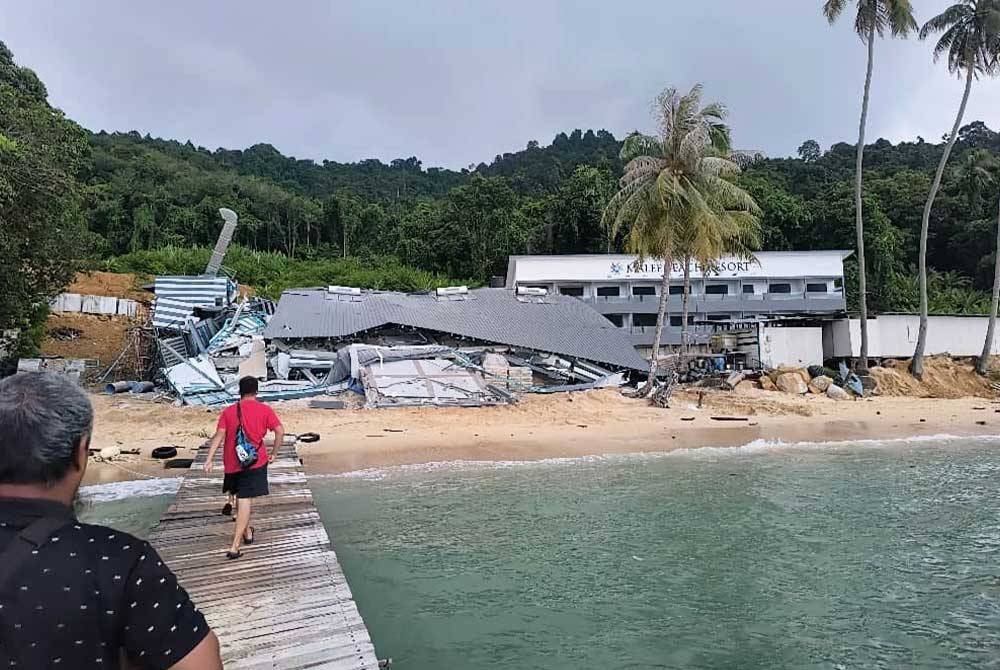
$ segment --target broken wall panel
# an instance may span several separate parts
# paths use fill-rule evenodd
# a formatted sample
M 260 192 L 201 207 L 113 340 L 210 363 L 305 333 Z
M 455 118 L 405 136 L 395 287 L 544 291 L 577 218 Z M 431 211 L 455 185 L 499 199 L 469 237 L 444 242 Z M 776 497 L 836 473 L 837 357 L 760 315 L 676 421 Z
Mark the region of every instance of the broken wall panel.
M 507 403 L 510 399 L 488 385 L 481 373 L 457 365 L 454 361 L 442 359 L 418 359 L 375 363 L 364 368 L 362 375 L 369 406 L 381 407 L 430 405 L 435 406 L 477 406 Z

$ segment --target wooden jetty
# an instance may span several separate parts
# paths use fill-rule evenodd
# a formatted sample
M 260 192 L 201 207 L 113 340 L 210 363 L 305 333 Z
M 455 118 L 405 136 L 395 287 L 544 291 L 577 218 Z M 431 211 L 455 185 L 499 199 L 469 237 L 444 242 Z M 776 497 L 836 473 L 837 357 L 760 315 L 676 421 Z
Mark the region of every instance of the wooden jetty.
M 269 466 L 270 495 L 255 502 L 252 524 L 256 532 L 253 545 L 244 547 L 241 559 L 227 560 L 224 554 L 231 541 L 235 523 L 219 513 L 223 504 L 221 450 L 212 473 L 206 474 L 203 469 L 208 447 L 200 449 L 174 500 L 149 539 L 175 573 L 220 639 L 226 670 L 324 668 L 340 670 L 376 670 L 379 666 L 371 641 L 319 515 L 294 445 L 279 448 L 277 460 Z

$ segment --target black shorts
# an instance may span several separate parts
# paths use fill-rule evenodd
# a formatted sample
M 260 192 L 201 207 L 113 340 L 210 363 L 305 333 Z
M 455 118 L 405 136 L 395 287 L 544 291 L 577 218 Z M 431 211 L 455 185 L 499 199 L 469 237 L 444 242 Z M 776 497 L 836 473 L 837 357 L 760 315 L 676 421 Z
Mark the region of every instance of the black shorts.
M 267 465 L 262 467 L 235 473 L 228 473 L 224 475 L 223 484 L 223 493 L 233 493 L 238 498 L 251 498 L 269 495 L 269 487 L 267 473 Z

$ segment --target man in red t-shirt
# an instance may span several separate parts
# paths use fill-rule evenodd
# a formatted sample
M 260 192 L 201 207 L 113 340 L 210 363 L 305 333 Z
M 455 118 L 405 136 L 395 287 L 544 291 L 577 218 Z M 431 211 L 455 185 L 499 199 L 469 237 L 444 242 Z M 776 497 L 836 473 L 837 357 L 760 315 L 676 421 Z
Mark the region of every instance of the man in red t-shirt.
M 240 558 L 242 543 L 253 544 L 254 530 L 250 523 L 253 498 L 268 495 L 267 465 L 274 460 L 275 454 L 283 442 L 284 432 L 282 424 L 272 409 L 257 400 L 258 382 L 256 378 L 246 376 L 239 381 L 240 401 L 226 408 L 220 416 L 204 468 L 206 472 L 211 472 L 215 454 L 221 444 L 223 448 L 224 473 L 223 492 L 236 496 L 236 526 L 233 542 L 226 556 L 231 559 Z M 241 426 L 248 441 L 258 449 L 257 461 L 245 469 L 240 465 L 236 452 L 236 433 Z M 274 433 L 274 448 L 269 455 L 263 439 L 269 431 Z

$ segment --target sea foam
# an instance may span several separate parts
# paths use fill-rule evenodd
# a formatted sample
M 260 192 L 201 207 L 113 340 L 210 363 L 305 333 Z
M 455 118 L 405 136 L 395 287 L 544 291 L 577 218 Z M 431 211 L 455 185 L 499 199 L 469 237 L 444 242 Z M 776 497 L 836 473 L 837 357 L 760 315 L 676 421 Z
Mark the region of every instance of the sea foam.
M 181 484 L 182 478 L 154 478 L 148 479 L 101 484 L 80 487 L 80 495 L 84 502 L 107 502 L 138 497 L 150 497 L 164 495 L 174 495 Z
M 715 447 L 709 446 L 677 449 L 669 451 L 654 451 L 589 455 L 574 457 L 560 457 L 530 460 L 452 460 L 364 469 L 342 473 L 311 475 L 310 479 L 340 478 L 379 481 L 392 474 L 425 473 L 444 471 L 498 470 L 516 468 L 584 465 L 604 462 L 615 463 L 678 458 L 716 460 L 722 458 L 745 457 L 788 451 L 821 451 L 846 448 L 867 449 L 889 448 L 913 445 L 937 444 L 944 447 L 970 443 L 986 445 L 1000 445 L 1000 435 L 960 436 L 951 433 L 897 438 L 790 442 L 779 440 L 756 439 L 743 445 Z

